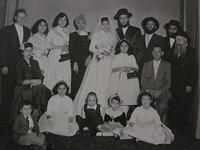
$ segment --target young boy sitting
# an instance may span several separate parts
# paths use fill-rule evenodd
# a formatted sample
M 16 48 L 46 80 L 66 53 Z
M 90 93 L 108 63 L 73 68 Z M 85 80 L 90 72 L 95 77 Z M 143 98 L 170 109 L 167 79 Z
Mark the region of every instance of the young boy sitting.
M 39 134 L 39 127 L 37 121 L 37 117 L 32 114 L 32 105 L 30 101 L 26 100 L 20 102 L 20 113 L 16 116 L 13 127 L 13 141 L 18 144 L 27 146 L 32 145 L 37 145 L 43 147 L 45 139 L 45 137 L 43 134 Z
M 161 47 L 159 46 L 154 46 L 152 52 L 152 54 L 154 58 L 153 60 L 146 63 L 144 65 L 141 78 L 141 82 L 142 90 L 145 91 L 149 91 L 153 96 L 156 101 L 156 103 L 155 107 L 159 114 L 161 118 L 161 119 L 165 119 L 162 117 L 166 116 L 166 114 L 168 106 L 168 101 L 171 95 L 170 94 L 169 89 L 171 85 L 171 67 L 169 63 L 161 59 L 164 53 Z

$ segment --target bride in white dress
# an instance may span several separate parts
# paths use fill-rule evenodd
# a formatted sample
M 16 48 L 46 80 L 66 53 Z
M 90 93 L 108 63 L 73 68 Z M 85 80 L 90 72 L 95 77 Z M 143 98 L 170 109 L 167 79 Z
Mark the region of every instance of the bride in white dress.
M 49 32 L 47 38 L 51 46 L 50 51 L 48 57 L 48 63 L 47 68 L 45 72 L 44 84 L 50 89 L 52 90 L 53 87 L 58 81 L 63 80 L 66 82 L 70 89 L 71 89 L 71 69 L 70 60 L 66 60 L 61 62 L 59 62 L 60 57 L 61 59 L 60 55 L 63 54 L 69 53 L 68 49 L 69 35 L 68 29 L 66 28 L 68 25 L 69 24 L 68 19 L 66 14 L 61 12 L 56 17 L 53 23 L 53 27 Z
M 98 102 L 102 107 L 107 106 L 108 93 L 107 90 L 110 79 L 111 73 L 111 68 L 112 58 L 114 54 L 114 51 L 117 40 L 115 31 L 108 17 L 102 17 L 98 22 L 98 24 L 95 29 L 92 36 L 91 41 L 91 43 L 89 49 L 93 54 L 93 58 L 88 66 L 86 71 L 81 85 L 77 94 L 75 98 L 75 106 L 76 112 L 79 116 L 81 113 L 81 107 L 85 104 L 85 100 L 89 92 L 94 92 L 97 94 Z

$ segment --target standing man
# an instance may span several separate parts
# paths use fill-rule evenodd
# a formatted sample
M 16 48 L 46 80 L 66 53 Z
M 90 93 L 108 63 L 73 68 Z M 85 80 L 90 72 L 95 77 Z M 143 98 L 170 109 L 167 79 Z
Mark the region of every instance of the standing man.
M 137 54 L 139 50 L 139 40 L 141 36 L 141 32 L 139 28 L 135 27 L 130 25 L 129 20 L 129 19 L 132 15 L 133 14 L 129 12 L 128 9 L 124 8 L 120 8 L 122 9 L 119 9 L 117 13 L 114 17 L 115 20 L 117 20 L 118 24 L 117 32 L 120 39 L 125 39 L 129 41 L 133 50 L 132 54 L 134 54 L 136 58 L 137 61 Z
M 140 40 L 141 46 L 139 60 L 139 73 L 141 76 L 143 65 L 144 63 L 149 61 L 153 60 L 152 49 L 153 49 L 155 45 L 160 46 L 161 49 L 164 50 L 164 38 L 161 36 L 155 33 L 159 28 L 159 22 L 156 18 L 152 17 L 148 17 L 144 19 L 141 24 L 143 29 L 144 29 L 144 34 L 141 38 L 141 42 Z
M 4 27 L 0 32 L 0 42 L 1 40 L 0 49 L 0 67 L 2 75 L 2 94 L 1 115 L 2 123 L 1 123 L 4 127 L 8 127 L 8 122 L 10 114 L 10 109 L 15 83 L 16 78 L 15 74 L 16 70 L 16 65 L 18 60 L 21 56 L 20 51 L 19 49 L 21 44 L 28 40 L 28 39 L 30 35 L 30 30 L 26 27 L 24 26 L 24 22 L 26 18 L 26 11 L 23 9 L 19 9 L 15 11 L 13 18 L 14 23 L 11 25 Z
M 179 22 L 176 20 L 170 20 L 169 22 L 164 25 L 164 27 L 166 31 L 167 36 L 165 38 L 165 52 L 163 58 L 165 60 L 169 62 L 171 62 L 172 58 L 175 45 L 175 36 L 177 32 L 182 30 L 182 27 L 181 27 Z
M 171 67 L 171 73 L 172 73 L 171 77 L 172 81 L 171 82 L 172 86 L 171 87 L 172 94 L 171 109 L 171 118 L 173 118 L 172 123 L 176 123 L 174 127 L 182 128 L 187 127 L 188 120 L 194 98 L 195 85 L 197 80 L 197 69 L 198 71 L 197 62 L 197 54 L 196 50 L 189 45 L 190 40 L 186 32 L 184 31 L 179 31 L 178 33 L 177 31 L 175 38 L 176 42 L 172 58 Z

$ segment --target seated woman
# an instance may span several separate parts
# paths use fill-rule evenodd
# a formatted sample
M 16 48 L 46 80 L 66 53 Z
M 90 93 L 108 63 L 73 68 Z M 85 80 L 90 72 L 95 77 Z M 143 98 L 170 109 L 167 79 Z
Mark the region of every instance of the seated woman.
M 11 121 L 14 119 L 18 112 L 19 103 L 24 99 L 26 99 L 32 102 L 33 106 L 33 112 L 36 113 L 37 111 L 37 116 L 38 116 L 46 110 L 47 105 L 48 101 L 51 96 L 51 91 L 46 87 L 42 84 L 42 75 L 38 62 L 32 58 L 31 54 L 32 52 L 33 46 L 31 43 L 27 42 L 25 43 L 24 43 L 21 49 L 23 57 L 19 60 L 17 65 L 16 68 L 16 75 L 17 81 L 14 93 L 14 98 L 11 111 Z

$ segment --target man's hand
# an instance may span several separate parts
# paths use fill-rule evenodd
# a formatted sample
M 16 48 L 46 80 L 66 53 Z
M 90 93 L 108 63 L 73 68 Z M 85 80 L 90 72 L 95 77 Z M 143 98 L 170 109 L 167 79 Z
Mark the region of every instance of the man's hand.
M 8 74 L 8 67 L 6 66 L 4 66 L 1 71 L 2 71 L 3 74 L 6 75 Z
M 192 91 L 192 87 L 190 86 L 186 86 L 186 93 L 188 93 Z
M 77 75 L 78 73 L 79 68 L 77 62 L 75 62 L 73 66 L 73 70 Z

